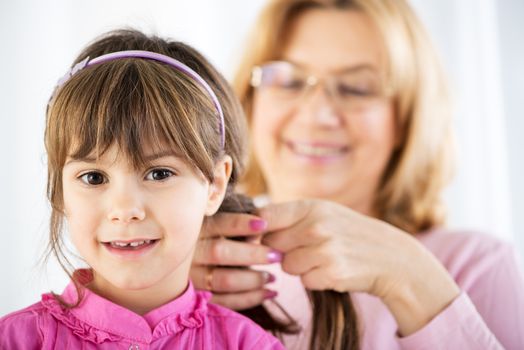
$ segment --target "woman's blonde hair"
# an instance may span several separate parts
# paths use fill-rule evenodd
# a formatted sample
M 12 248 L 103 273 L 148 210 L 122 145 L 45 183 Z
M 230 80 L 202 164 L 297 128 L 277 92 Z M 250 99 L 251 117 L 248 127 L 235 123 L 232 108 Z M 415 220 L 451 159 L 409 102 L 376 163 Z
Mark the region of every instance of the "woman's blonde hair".
M 451 114 L 446 81 L 436 53 L 423 26 L 406 0 L 274 0 L 264 9 L 248 41 L 248 45 L 234 81 L 234 87 L 250 122 L 252 112 L 254 91 L 250 83 L 251 72 L 254 66 L 280 58 L 287 39 L 286 34 L 294 20 L 304 12 L 313 9 L 333 9 L 358 11 L 367 15 L 374 22 L 382 36 L 386 51 L 386 82 L 391 90 L 397 121 L 402 138 L 387 167 L 374 200 L 374 211 L 379 218 L 413 234 L 444 223 L 444 210 L 441 200 L 441 194 L 450 177 L 452 170 L 452 149 Z M 242 183 L 246 192 L 252 196 L 267 192 L 266 184 L 251 149 L 246 173 Z

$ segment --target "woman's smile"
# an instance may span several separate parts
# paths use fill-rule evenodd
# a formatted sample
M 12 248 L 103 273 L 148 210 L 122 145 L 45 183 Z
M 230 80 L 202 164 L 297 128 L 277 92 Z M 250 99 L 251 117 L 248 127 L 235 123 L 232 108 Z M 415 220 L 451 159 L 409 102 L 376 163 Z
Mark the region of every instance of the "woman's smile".
M 321 141 L 298 141 L 284 140 L 283 142 L 287 150 L 288 150 L 302 161 L 306 161 L 308 163 L 322 165 L 322 164 L 331 163 L 343 159 L 349 154 L 350 148 L 347 144 Z

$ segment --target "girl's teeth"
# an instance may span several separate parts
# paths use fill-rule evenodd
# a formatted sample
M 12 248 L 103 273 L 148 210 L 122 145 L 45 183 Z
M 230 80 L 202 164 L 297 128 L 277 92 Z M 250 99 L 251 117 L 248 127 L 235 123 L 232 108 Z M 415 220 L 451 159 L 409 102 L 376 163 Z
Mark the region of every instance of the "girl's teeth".
M 151 240 L 144 240 L 140 241 L 137 241 L 129 243 L 115 241 L 110 243 L 113 247 L 124 248 L 128 247 L 132 247 L 135 248 L 145 244 L 150 244 L 151 242 Z

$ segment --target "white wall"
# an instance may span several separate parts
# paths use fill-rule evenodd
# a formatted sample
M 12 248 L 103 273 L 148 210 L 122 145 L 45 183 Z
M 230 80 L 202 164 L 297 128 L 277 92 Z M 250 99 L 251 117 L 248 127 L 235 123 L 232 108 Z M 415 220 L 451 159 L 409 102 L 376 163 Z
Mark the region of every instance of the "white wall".
M 511 196 L 511 204 L 513 216 L 513 222 L 515 241 L 522 254 L 524 254 L 524 210 L 524 159 L 523 151 L 524 147 L 524 100 L 524 45 L 523 41 L 524 27 L 524 1 L 507 1 L 498 2 L 498 13 L 500 40 L 501 68 L 503 84 L 502 91 L 504 97 L 506 116 L 508 150 Z
M 111 1 L 94 0 L 87 2 L 57 0 L 39 1 L 0 1 L 0 41 L 3 45 L 0 56 L 0 100 L 2 111 L 0 118 L 0 219 L 2 223 L 0 253 L 0 315 L 35 302 L 40 294 L 51 289 L 59 292 L 66 283 L 64 275 L 53 261 L 45 272 L 36 260 L 46 244 L 48 207 L 45 197 L 45 159 L 42 139 L 45 105 L 55 83 L 85 43 L 104 31 L 125 25 L 183 40 L 200 50 L 229 77 L 233 71 L 245 33 L 264 0 L 243 0 L 151 1 L 125 0 Z M 522 160 L 517 151 L 524 148 L 524 142 L 519 132 L 523 130 L 522 109 L 519 99 L 523 87 L 523 51 L 516 48 L 524 31 L 522 4 L 520 0 L 502 0 L 498 18 L 495 0 L 423 0 L 415 0 L 414 4 L 432 32 L 456 87 L 458 102 L 457 124 L 462 160 L 457 179 L 448 193 L 452 223 L 461 227 L 484 228 L 503 239 L 515 240 L 512 227 L 518 227 L 517 217 L 524 206 L 524 187 L 518 180 L 524 172 Z M 486 112 L 486 108 L 498 116 L 494 122 Z M 486 87 L 482 78 L 495 84 L 492 88 Z M 519 232 L 520 250 L 524 253 L 524 243 Z M 473 59 L 481 53 L 486 60 Z M 487 9 L 494 9 L 493 17 Z M 499 43 L 498 34 L 504 35 Z

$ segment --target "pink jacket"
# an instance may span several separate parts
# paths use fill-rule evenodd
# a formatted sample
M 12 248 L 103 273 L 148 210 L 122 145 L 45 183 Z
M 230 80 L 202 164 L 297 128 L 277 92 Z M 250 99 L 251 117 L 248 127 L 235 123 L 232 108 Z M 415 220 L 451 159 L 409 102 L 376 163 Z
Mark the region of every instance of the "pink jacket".
M 173 301 L 142 316 L 138 315 L 87 290 L 83 302 L 77 307 L 66 311 L 51 294 L 44 294 L 41 301 L 22 310 L 10 314 L 0 319 L 0 349 L 130 349 L 134 350 L 161 349 L 284 349 L 278 340 L 247 318 L 228 309 L 208 303 L 210 292 L 195 292 L 191 283 L 185 293 Z M 76 300 L 76 291 L 71 283 L 63 293 L 64 299 L 69 302 Z
M 402 338 L 398 336 L 396 322 L 386 307 L 378 298 L 362 293 L 353 293 L 353 299 L 359 314 L 360 327 L 362 331 L 362 349 L 382 349 L 453 350 L 524 349 L 524 280 L 513 248 L 508 244 L 478 233 L 454 233 L 441 230 L 418 235 L 419 240 L 434 254 L 447 269 L 462 290 L 461 294 L 445 309 L 423 328 L 407 337 Z M 311 312 L 308 300 L 299 278 L 283 273 L 278 264 L 260 268 L 269 270 L 276 275 L 275 285 L 270 287 L 280 291 L 277 300 L 306 330 L 297 336 L 284 336 L 284 345 L 290 349 L 306 349 L 311 331 Z

